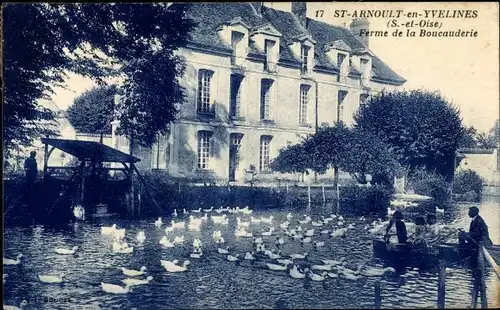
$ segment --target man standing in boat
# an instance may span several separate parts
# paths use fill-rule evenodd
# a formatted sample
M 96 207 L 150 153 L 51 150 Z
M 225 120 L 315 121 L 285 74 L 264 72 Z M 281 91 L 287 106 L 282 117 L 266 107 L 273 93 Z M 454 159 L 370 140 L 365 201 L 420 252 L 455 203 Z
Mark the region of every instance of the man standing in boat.
M 396 230 L 396 234 L 398 239 L 398 243 L 402 244 L 406 244 L 407 240 L 407 233 L 406 226 L 402 219 L 403 219 L 403 215 L 401 211 L 397 210 L 398 211 L 395 211 L 392 218 L 391 219 L 389 224 L 386 229 L 385 240 L 388 240 L 389 234 L 388 234 L 393 225 L 395 224 Z
M 471 219 L 472 219 L 469 228 L 469 232 L 467 233 L 462 230 L 459 233 L 459 242 L 461 247 L 477 248 L 481 242 L 486 246 L 493 244 L 489 237 L 488 227 L 485 222 L 483 218 L 479 214 L 479 209 L 476 207 L 470 207 L 468 214 Z

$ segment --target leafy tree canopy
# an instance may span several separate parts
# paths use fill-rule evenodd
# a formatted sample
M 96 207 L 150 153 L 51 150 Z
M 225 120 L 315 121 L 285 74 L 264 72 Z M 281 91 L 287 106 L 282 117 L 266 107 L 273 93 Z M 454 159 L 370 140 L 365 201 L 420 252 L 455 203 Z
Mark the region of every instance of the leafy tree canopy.
M 111 133 L 111 124 L 114 106 L 114 96 L 117 92 L 117 85 L 112 85 L 110 86 L 101 86 L 95 87 L 85 92 L 76 98 L 71 106 L 67 110 L 69 120 L 71 124 L 78 132 L 91 133 Z
M 446 101 L 439 93 L 419 90 L 411 91 L 398 91 L 390 93 L 384 93 L 373 98 L 360 108 L 355 116 L 355 127 L 362 131 L 376 134 L 381 140 L 389 145 L 394 151 L 400 164 L 411 170 L 417 167 L 424 167 L 429 170 L 438 172 L 443 175 L 451 176 L 454 170 L 453 161 L 460 140 L 464 131 L 458 109 Z
M 179 69 L 173 73 L 166 73 L 169 77 L 182 75 L 182 68 L 179 64 L 180 60 L 174 56 L 174 51 L 187 42 L 189 32 L 194 26 L 193 22 L 185 17 L 185 4 L 168 5 L 160 3 L 104 3 L 82 4 L 12 3 L 3 6 L 3 31 L 4 101 L 4 151 L 8 152 L 20 145 L 28 145 L 35 139 L 48 133 L 37 125 L 37 121 L 54 119 L 54 114 L 38 105 L 38 99 L 47 99 L 53 92 L 54 87 L 62 86 L 68 71 L 91 77 L 102 83 L 105 77 L 122 75 L 126 83 L 140 90 L 127 95 L 137 101 L 149 102 L 155 108 L 180 102 L 179 97 L 172 101 L 173 96 L 181 94 L 177 82 L 154 75 L 145 80 L 138 72 L 152 66 L 150 62 L 159 62 L 161 68 Z M 145 96 L 145 84 L 153 81 L 158 82 L 155 87 L 159 94 Z M 170 115 L 168 113 L 164 123 L 156 123 L 150 129 L 160 131 L 168 124 Z M 151 112 L 150 106 L 143 104 L 140 109 L 135 109 L 139 114 Z M 121 113 L 126 117 L 131 115 Z
M 361 183 L 366 183 L 366 174 L 376 175 L 385 177 L 378 179 L 391 180 L 399 171 L 399 165 L 389 147 L 374 135 L 354 129 L 350 129 L 340 123 L 332 127 L 322 127 L 318 129 L 317 133 L 306 138 L 298 144 L 290 145 L 282 149 L 279 154 L 271 163 L 272 170 L 284 173 L 289 173 L 304 172 L 307 168 L 319 173 L 323 173 L 336 166 L 342 170 L 349 173 Z

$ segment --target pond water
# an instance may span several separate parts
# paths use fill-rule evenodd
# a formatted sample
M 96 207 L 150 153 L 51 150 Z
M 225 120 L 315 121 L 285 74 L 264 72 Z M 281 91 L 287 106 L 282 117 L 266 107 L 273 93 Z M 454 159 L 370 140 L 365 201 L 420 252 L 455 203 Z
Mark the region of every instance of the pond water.
M 20 252 L 24 255 L 22 264 L 15 266 L 4 266 L 4 272 L 9 275 L 4 286 L 4 304 L 17 305 L 24 299 L 29 303 L 26 309 L 57 309 L 80 308 L 84 309 L 131 308 L 153 309 L 166 308 L 274 308 L 278 299 L 285 300 L 289 308 L 374 308 L 374 278 L 364 278 L 356 281 L 328 279 L 323 282 L 305 281 L 291 278 L 288 273 L 258 268 L 243 260 L 240 265 L 227 261 L 225 255 L 217 253 L 218 245 L 212 240 L 212 231 L 220 229 L 232 253 L 243 255 L 252 249 L 252 238 L 235 238 L 236 215 L 229 214 L 229 225 L 225 226 L 213 223 L 210 219 L 202 224 L 200 233 L 180 229 L 168 235 L 171 242 L 176 235 L 184 235 L 186 243 L 167 249 L 158 243 L 164 233 L 165 223 L 160 230 L 153 225 L 154 220 L 103 220 L 98 223 L 75 223 L 64 229 L 49 228 L 40 226 L 4 228 L 4 257 L 13 258 Z M 310 252 L 309 260 L 317 262 L 321 259 L 338 259 L 345 257 L 350 268 L 355 269 L 357 263 L 366 262 L 373 266 L 382 266 L 380 261 L 373 259 L 371 238 L 359 218 L 346 218 L 346 225 L 353 222 L 356 228 L 348 230 L 346 238 L 329 238 L 318 233 L 320 229 L 316 228 L 315 240 L 324 240 L 327 246 L 314 250 L 312 244 L 301 245 L 299 241 L 287 240 L 283 247 L 282 254 Z M 437 273 L 409 270 L 403 274 L 384 277 L 381 282 L 382 308 L 436 308 L 438 281 Z M 446 277 L 446 307 L 462 308 L 471 305 L 471 270 L 448 267 Z M 121 266 L 134 269 L 146 266 L 148 274 L 155 278 L 147 285 L 136 286 L 130 293 L 121 295 L 110 294 L 101 290 L 100 282 L 120 284 L 125 277 L 117 267 Z M 313 206 L 274 210 L 254 210 L 253 217 L 274 215 L 275 230 L 280 231 L 279 222 L 286 220 L 286 215 L 291 211 L 295 220 L 309 213 L 314 221 L 333 212 L 330 208 Z M 489 226 L 491 238 L 495 244 L 500 244 L 500 210 L 498 198 L 484 199 L 479 210 Z M 113 254 L 109 237 L 101 235 L 100 226 L 111 226 L 115 221 L 119 228 L 127 228 L 126 238 L 129 245 L 134 246 L 133 254 Z M 468 229 L 467 205 L 459 205 L 453 212 L 447 213 L 442 221 Z M 498 301 L 499 282 L 492 270 L 487 268 L 487 279 L 488 299 L 490 308 Z M 183 261 L 188 258 L 191 262 L 186 272 L 168 274 L 160 264 L 160 259 Z M 66 281 L 62 284 L 45 284 L 38 280 L 38 274 L 60 274 L 66 274 Z M 203 244 L 204 256 L 200 259 L 190 258 L 193 238 L 200 238 Z M 77 253 L 71 256 L 54 254 L 54 248 L 60 247 L 70 248 L 76 245 L 80 247 Z M 254 234 L 268 229 L 270 224 L 251 224 L 250 229 Z M 145 230 L 146 240 L 141 247 L 134 238 L 139 230 Z M 266 237 L 273 245 L 276 236 Z M 250 217 L 245 215 L 238 215 L 244 220 Z M 180 220 L 188 216 L 178 215 Z M 302 225 L 309 228 L 312 224 Z

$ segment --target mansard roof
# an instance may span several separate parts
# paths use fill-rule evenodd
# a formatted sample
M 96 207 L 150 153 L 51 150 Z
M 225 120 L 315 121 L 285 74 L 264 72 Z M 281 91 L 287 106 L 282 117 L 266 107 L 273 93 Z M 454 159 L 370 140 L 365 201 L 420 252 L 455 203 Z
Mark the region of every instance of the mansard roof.
M 192 32 L 189 47 L 197 47 L 203 50 L 229 54 L 233 51 L 231 47 L 220 39 L 217 30 L 220 25 L 227 24 L 237 21 L 243 23 L 253 30 L 261 27 L 265 29 L 266 25 L 270 25 L 281 34 L 279 63 L 297 66 L 300 65 L 300 60 L 292 53 L 289 45 L 295 41 L 309 37 L 315 44 L 314 69 L 320 69 L 324 71 L 338 72 L 339 68 L 331 62 L 325 53 L 325 47 L 332 43 L 340 40 L 355 54 L 370 54 L 372 58 L 373 74 L 373 79 L 382 82 L 400 85 L 407 81 L 396 73 L 356 38 L 349 29 L 307 18 L 306 27 L 301 26 L 298 18 L 291 12 L 280 11 L 263 6 L 261 13 L 257 12 L 251 3 L 245 2 L 221 2 L 217 3 L 186 3 L 186 15 L 199 24 Z M 250 54 L 257 57 L 263 55 L 250 44 Z M 361 75 L 355 68 L 351 67 L 350 74 Z

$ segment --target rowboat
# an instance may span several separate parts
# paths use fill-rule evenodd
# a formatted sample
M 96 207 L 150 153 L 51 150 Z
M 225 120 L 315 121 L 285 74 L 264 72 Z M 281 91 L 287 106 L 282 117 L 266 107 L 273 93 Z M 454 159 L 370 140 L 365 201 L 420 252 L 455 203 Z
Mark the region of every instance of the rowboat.
M 387 242 L 382 238 L 375 238 L 373 241 L 373 253 L 374 257 L 396 264 L 403 264 L 409 266 L 419 266 L 419 267 L 436 265 L 439 260 L 444 260 L 450 263 L 456 263 L 472 255 L 473 251 L 469 248 L 462 248 L 456 243 L 444 243 L 433 245 L 419 245 L 410 243 L 404 244 L 392 244 Z

